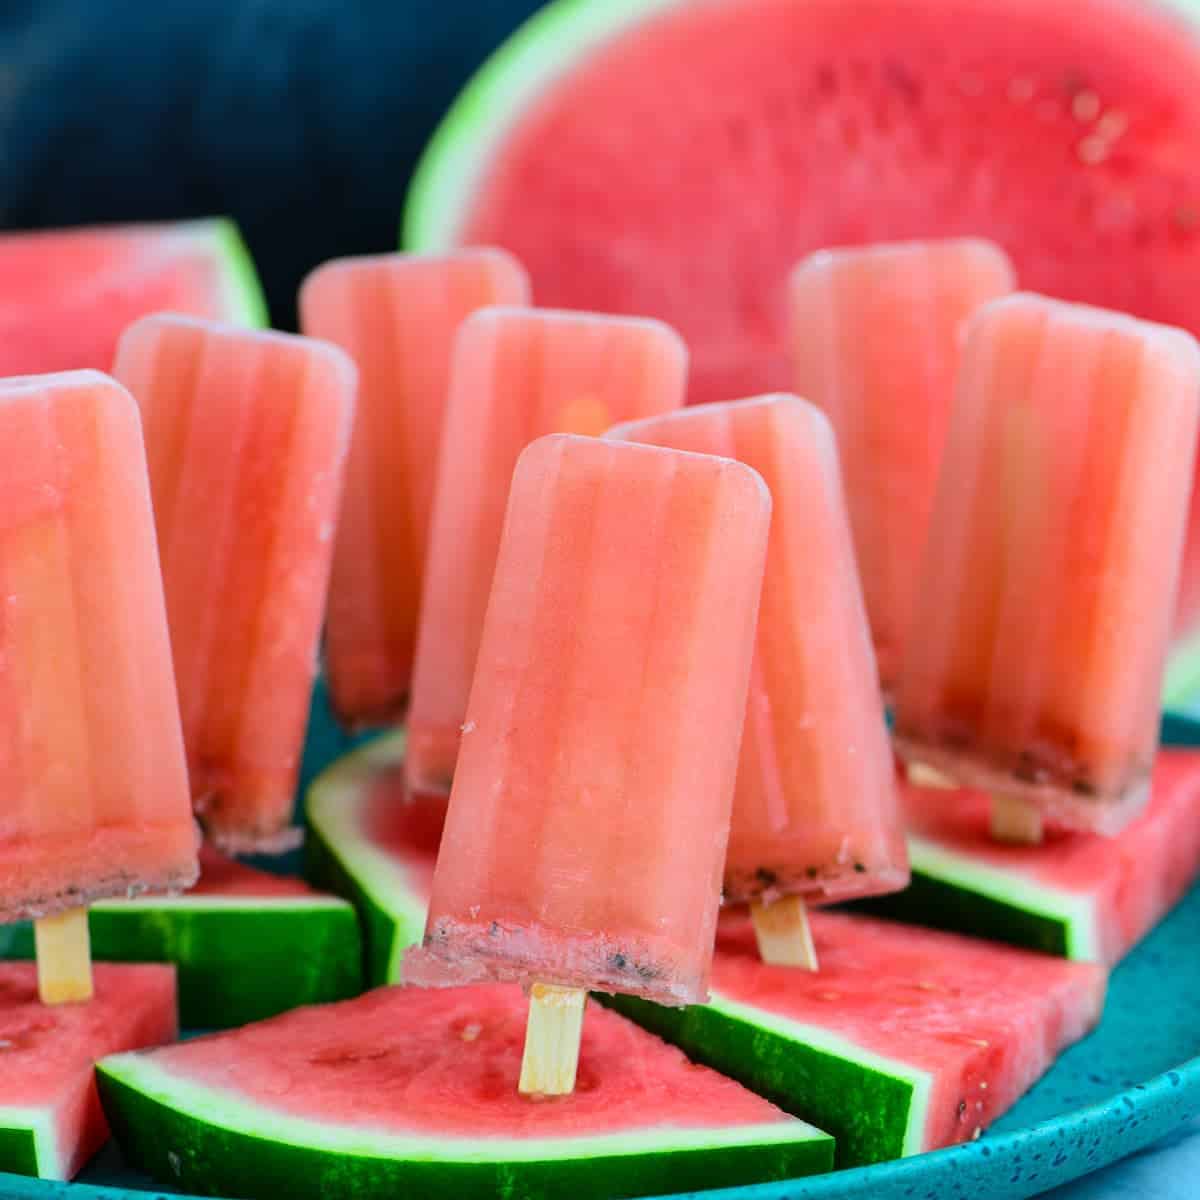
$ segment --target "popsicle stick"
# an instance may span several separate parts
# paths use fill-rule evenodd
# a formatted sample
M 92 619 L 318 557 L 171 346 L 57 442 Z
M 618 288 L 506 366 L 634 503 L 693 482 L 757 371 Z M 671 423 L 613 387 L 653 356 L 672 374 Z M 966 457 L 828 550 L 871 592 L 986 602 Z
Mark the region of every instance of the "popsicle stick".
M 990 826 L 992 837 L 996 840 L 1015 844 L 1030 845 L 1040 845 L 1044 839 L 1043 825 L 1040 811 L 1034 805 L 1020 799 L 992 794 L 991 799 Z
M 796 967 L 814 971 L 818 970 L 818 963 L 803 897 L 793 895 L 784 897 L 769 904 L 755 902 L 750 906 L 760 956 L 765 964 Z
M 93 997 L 93 986 L 87 909 L 79 908 L 36 920 L 34 926 L 39 997 L 45 1005 L 85 1003 Z
M 909 783 L 916 787 L 940 790 L 955 790 L 958 785 L 954 779 L 938 769 L 923 763 L 915 762 L 907 764 L 907 778 Z
M 567 1095 L 574 1092 L 586 996 L 585 990 L 536 983 L 531 987 L 529 1012 L 519 1088 L 522 1094 Z

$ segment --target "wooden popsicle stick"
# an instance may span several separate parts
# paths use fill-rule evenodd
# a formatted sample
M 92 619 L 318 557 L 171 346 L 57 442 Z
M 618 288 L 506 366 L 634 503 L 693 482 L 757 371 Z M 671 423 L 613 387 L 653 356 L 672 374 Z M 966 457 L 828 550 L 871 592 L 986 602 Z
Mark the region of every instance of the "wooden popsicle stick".
M 916 787 L 941 790 L 955 790 L 958 785 L 954 779 L 938 769 L 923 763 L 915 762 L 907 764 L 907 779 L 909 783 Z
M 79 908 L 36 920 L 34 926 L 39 997 L 45 1005 L 85 1003 L 93 997 L 93 985 L 87 908 Z
M 1032 804 L 1022 799 L 992 794 L 991 798 L 990 827 L 992 837 L 998 841 L 1024 845 L 1039 845 L 1045 840 L 1041 812 Z
M 574 1091 L 586 997 L 585 990 L 535 983 L 530 992 L 526 1037 L 518 1091 L 531 1095 L 568 1095 Z
M 772 965 L 796 967 L 816 971 L 819 967 L 804 900 L 801 896 L 789 895 L 770 903 L 755 902 L 750 906 L 759 952 L 763 962 Z

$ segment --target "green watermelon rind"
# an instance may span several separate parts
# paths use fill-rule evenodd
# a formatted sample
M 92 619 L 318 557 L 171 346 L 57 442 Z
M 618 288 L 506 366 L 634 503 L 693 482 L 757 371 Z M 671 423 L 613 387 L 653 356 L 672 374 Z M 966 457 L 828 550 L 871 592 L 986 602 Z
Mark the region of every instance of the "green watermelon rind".
M 808 1125 L 789 1121 L 729 1128 L 655 1131 L 546 1139 L 393 1134 L 269 1111 L 236 1095 L 175 1076 L 142 1054 L 114 1055 L 97 1065 L 100 1094 L 113 1132 L 127 1157 L 166 1182 L 219 1194 L 245 1194 L 248 1173 L 271 1184 L 271 1191 L 298 1199 L 336 1194 L 360 1197 L 443 1194 L 458 1197 L 498 1195 L 612 1197 L 786 1179 L 830 1170 L 833 1158 L 832 1139 Z
M 456 222 L 490 166 L 491 153 L 542 91 L 585 53 L 655 13 L 678 6 L 682 0 L 554 0 L 520 25 L 470 78 L 435 131 L 414 172 L 407 196 L 401 230 L 401 246 L 408 250 L 444 250 L 455 244 Z
M 90 908 L 89 923 L 94 958 L 99 961 L 134 962 L 171 962 L 176 964 L 181 1024 L 190 1029 L 215 1029 L 236 1026 L 275 1015 L 299 1005 L 340 1000 L 357 995 L 362 989 L 362 941 L 356 914 L 351 904 L 336 896 L 183 896 L 101 901 Z M 0 930 L 0 959 L 25 959 L 33 957 L 32 929 L 27 924 Z
M 927 1072 L 872 1052 L 823 1028 L 791 1020 L 713 992 L 709 1003 L 676 1010 L 629 996 L 603 996 L 597 998 L 653 1033 L 678 1046 L 690 1058 L 723 1073 L 805 1121 L 828 1131 L 836 1140 L 838 1169 L 868 1165 L 922 1152 L 933 1080 Z
M 0 1105 L 0 1172 L 54 1180 L 65 1180 L 67 1176 L 56 1132 L 53 1114 L 49 1109 Z
M 395 859 L 371 843 L 360 821 L 369 779 L 377 771 L 398 768 L 403 761 L 406 738 L 403 730 L 376 738 L 338 760 L 314 780 L 305 799 L 308 824 L 305 872 L 311 883 L 345 897 L 357 909 L 364 931 L 367 982 L 370 986 L 400 982 L 403 951 L 422 940 L 426 917 L 426 901 L 414 888 L 405 870 Z
M 223 306 L 225 318 L 230 322 L 253 328 L 268 328 L 270 323 L 265 299 L 253 260 L 236 223 L 228 218 L 216 218 L 198 223 L 197 233 L 213 245 L 225 268 L 224 277 L 225 293 Z
M 962 931 L 1015 943 L 1077 961 L 1102 962 L 1103 950 L 1095 906 L 1088 896 L 1039 883 L 1027 875 L 981 864 L 971 858 L 916 835 L 908 835 L 910 860 L 917 890 L 910 899 L 915 913 L 920 905 L 939 905 L 945 888 L 945 898 L 953 897 L 953 917 L 962 922 Z M 939 912 L 935 906 L 925 912 Z

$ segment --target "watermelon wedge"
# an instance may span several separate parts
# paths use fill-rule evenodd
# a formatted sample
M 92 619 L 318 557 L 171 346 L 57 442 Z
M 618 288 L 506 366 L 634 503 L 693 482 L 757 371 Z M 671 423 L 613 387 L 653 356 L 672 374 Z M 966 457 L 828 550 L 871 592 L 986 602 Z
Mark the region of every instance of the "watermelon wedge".
M 731 912 L 720 925 L 710 1004 L 674 1011 L 629 996 L 605 1000 L 693 1056 L 835 1135 L 839 1167 L 866 1165 L 975 1139 L 1043 1074 L 1062 1050 L 1088 1033 L 1100 1019 L 1108 976 L 1104 969 L 949 934 L 837 913 L 810 914 L 821 971 L 813 973 L 762 964 L 748 914 Z
M 153 1052 L 111 1056 L 97 1070 L 105 1110 L 127 1159 L 169 1184 L 221 1195 L 258 1195 L 267 1179 L 272 1192 L 290 1197 L 493 1196 L 607 1198 L 782 1179 L 829 1170 L 833 1155 L 832 1139 L 715 1073 L 692 1065 L 678 1052 L 609 1011 L 594 1007 L 585 1023 L 577 1091 L 553 1102 L 533 1102 L 516 1091 L 526 1018 L 526 1000 L 515 986 L 489 985 L 445 990 L 387 988 L 335 1005 L 304 1009 L 260 1024 Z
M 466 243 L 497 244 L 517 254 L 529 269 L 539 304 L 658 316 L 682 332 L 692 351 L 692 401 L 713 401 L 791 389 L 785 326 L 787 276 L 797 260 L 822 247 L 950 236 L 988 237 L 1009 252 L 1023 288 L 1124 310 L 1200 333 L 1194 296 L 1200 284 L 1200 103 L 1200 38 L 1177 10 L 1142 0 L 556 0 L 530 18 L 475 75 L 438 129 L 415 175 L 404 218 L 403 240 L 410 249 L 435 250 Z M 1175 702 L 1200 686 L 1200 495 L 1197 488 L 1167 697 Z M 1195 0 L 1173 0 L 1175 9 L 1196 12 Z
M 151 312 L 167 310 L 254 326 L 266 325 L 266 313 L 255 270 L 235 225 L 225 218 L 177 223 L 98 227 L 0 234 L 0 376 L 53 372 L 79 368 L 111 369 L 118 337 L 132 321 Z
M 306 876 L 317 885 L 349 899 L 360 913 L 366 945 L 367 980 L 370 985 L 400 982 L 403 951 L 421 941 L 447 802 L 445 796 L 406 796 L 403 774 L 405 735 L 401 731 L 375 739 L 336 762 L 314 781 L 307 796 Z
M 989 836 L 990 800 L 980 793 L 932 791 L 901 785 L 910 831 L 909 848 L 914 880 L 907 892 L 867 902 L 863 907 L 882 915 L 996 939 L 1068 957 L 1113 965 L 1177 903 L 1200 872 L 1200 751 L 1166 750 L 1160 752 L 1153 774 L 1151 800 L 1145 812 L 1116 840 L 1093 835 L 1062 835 L 1039 847 L 1000 845 Z
M 93 954 L 99 960 L 126 962 L 172 962 L 178 969 L 180 1021 L 192 1030 L 224 1028 L 271 1016 L 299 1005 L 338 1000 L 357 994 L 362 985 L 362 944 L 355 910 L 345 900 L 312 890 L 303 880 L 272 874 L 228 859 L 206 846 L 201 851 L 201 880 L 193 890 L 178 896 L 153 896 L 98 902 L 88 911 Z M 32 958 L 33 942 L 31 925 L 0 926 L 0 958 Z
M 0 1171 L 65 1181 L 73 1176 L 109 1137 L 97 1092 L 92 1064 L 113 1052 L 168 1042 L 177 1035 L 174 971 L 169 965 L 97 965 L 94 970 L 95 998 L 87 1005 L 43 1006 L 37 998 L 36 969 L 32 963 L 0 963 Z

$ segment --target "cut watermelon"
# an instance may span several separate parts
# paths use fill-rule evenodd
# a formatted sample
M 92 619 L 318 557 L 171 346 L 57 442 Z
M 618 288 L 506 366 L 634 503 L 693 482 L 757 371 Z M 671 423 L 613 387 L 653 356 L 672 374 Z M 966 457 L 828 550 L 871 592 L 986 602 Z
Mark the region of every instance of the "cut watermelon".
M 0 1171 L 60 1180 L 70 1179 L 108 1138 L 108 1130 L 96 1092 L 93 1062 L 116 1051 L 162 1044 L 177 1036 L 174 970 L 162 965 L 97 965 L 94 969 L 95 996 L 89 1004 L 46 1007 L 37 998 L 36 969 L 32 963 L 0 963 Z
M 749 917 L 733 912 L 721 923 L 710 1004 L 679 1011 L 622 996 L 610 1003 L 698 1060 L 726 1073 L 836 1136 L 838 1166 L 862 1165 L 947 1146 L 977 1137 L 1045 1072 L 1061 1050 L 1087 1033 L 1101 1016 L 1107 975 L 1101 966 L 1066 961 L 967 938 L 849 915 L 819 912 L 810 915 L 821 971 L 812 973 L 762 964 Z
M 787 275 L 798 259 L 821 247 L 944 236 L 982 236 L 1009 251 L 1023 287 L 1200 330 L 1193 297 L 1200 285 L 1200 119 L 1200 40 L 1175 12 L 1139 0 L 559 0 L 533 16 L 474 77 L 436 133 L 411 186 L 403 234 L 410 249 L 434 250 L 464 243 L 496 244 L 514 251 L 529 268 L 540 304 L 657 316 L 682 331 L 692 350 L 692 400 L 717 401 L 790 388 L 784 331 Z M 1181 599 L 1179 639 L 1166 690 L 1177 699 L 1200 683 L 1200 494 L 1197 490 Z
M 235 225 L 226 219 L 168 224 L 100 227 L 0 234 L 0 377 L 84 368 L 110 371 L 118 338 L 131 321 L 152 312 L 166 310 L 253 326 L 266 325 L 266 313 L 255 270 Z
M 185 1027 L 202 1029 L 224 1028 L 271 1016 L 299 1005 L 342 999 L 357 994 L 362 985 L 362 945 L 356 913 L 347 901 L 316 892 L 300 879 L 275 875 L 235 862 L 204 846 L 200 855 L 202 876 L 196 888 L 185 894 L 99 902 L 89 909 L 93 957 L 102 960 L 129 962 L 167 961 L 178 968 L 180 1016 Z M 33 957 L 32 928 L 27 924 L 0 926 L 0 959 Z
M 403 776 L 405 737 L 402 732 L 380 737 L 339 760 L 315 780 L 307 796 L 306 874 L 315 883 L 349 899 L 359 911 L 366 943 L 367 980 L 370 985 L 400 982 L 403 951 L 422 940 L 434 869 L 447 803 L 445 796 L 407 796 Z
M 909 826 L 913 882 L 908 892 L 868 902 L 869 911 L 1009 942 L 1073 958 L 1114 964 L 1180 900 L 1200 870 L 1200 751 L 1163 750 L 1155 764 L 1150 805 L 1116 840 L 1093 835 L 1061 835 L 1038 847 L 1006 845 L 994 841 L 989 834 L 990 800 L 981 793 L 933 791 L 905 786 L 903 791 Z
M 827 1170 L 832 1165 L 832 1139 L 713 1072 L 691 1065 L 681 1054 L 608 1011 L 594 1010 L 584 1027 L 577 1089 L 573 1095 L 539 1103 L 517 1092 L 527 1006 L 519 988 L 490 985 L 446 990 L 386 988 L 338 1005 L 305 1009 L 254 1026 L 149 1053 L 116 1055 L 99 1065 L 102 1102 L 128 1159 L 168 1183 L 221 1195 L 259 1195 L 267 1179 L 272 1192 L 290 1197 L 432 1195 L 619 1197 L 787 1178 Z

